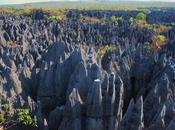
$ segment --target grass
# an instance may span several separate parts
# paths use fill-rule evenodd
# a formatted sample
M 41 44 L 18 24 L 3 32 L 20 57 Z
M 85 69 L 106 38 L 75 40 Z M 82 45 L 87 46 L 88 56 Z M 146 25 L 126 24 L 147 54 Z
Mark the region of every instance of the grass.
M 30 15 L 33 10 L 40 9 L 44 11 L 49 13 L 49 15 L 45 17 L 48 19 L 64 19 L 65 17 L 64 12 L 71 9 L 82 10 L 114 10 L 133 11 L 138 10 L 142 12 L 149 11 L 149 7 L 150 9 L 153 5 L 155 6 L 157 10 L 163 7 L 175 7 L 175 4 L 166 2 L 167 3 L 161 2 L 157 3 L 145 2 L 136 2 L 96 2 L 89 1 L 87 2 L 56 2 L 55 4 L 51 3 L 53 4 L 32 4 L 14 5 L 0 6 L 0 12 L 8 13 L 9 14 L 18 16 L 23 15 Z M 119 18 L 112 17 L 114 18 L 112 18 L 114 21 Z M 141 14 L 140 12 L 140 15 L 142 18 Z
M 143 2 L 135 1 L 131 2 L 121 1 L 115 2 L 112 0 L 100 2 L 101 1 L 97 1 L 87 0 L 89 1 L 77 2 L 53 2 L 43 3 L 39 3 L 16 5 L 12 5 L 0 6 L 0 11 L 1 13 L 4 9 L 5 12 L 10 12 L 14 13 L 14 12 L 18 13 L 21 11 L 14 11 L 19 9 L 23 10 L 42 9 L 50 10 L 54 11 L 55 10 L 67 10 L 71 9 L 84 10 L 127 10 L 125 11 L 132 10 L 139 10 L 146 11 L 150 8 L 153 8 L 159 10 L 160 8 L 175 7 L 175 3 L 169 2 Z
M 53 7 L 46 8 L 48 7 L 44 8 L 35 8 L 31 6 L 25 6 L 27 5 L 23 6 L 22 6 L 18 8 L 16 7 L 4 7 L 0 8 L 0 12 L 2 13 L 6 13 L 12 15 L 18 16 L 22 16 L 31 17 L 31 15 L 34 10 L 38 10 L 38 9 L 43 11 L 45 15 L 45 18 L 49 20 L 60 20 L 65 18 L 66 17 L 64 11 L 62 10 L 57 9 L 59 8 L 51 8 Z
M 86 3 L 82 4 L 77 4 L 71 3 L 73 4 L 54 5 L 48 6 L 34 6 L 29 4 L 21 5 L 4 6 L 1 6 L 0 8 L 0 12 L 4 12 L 17 15 L 23 13 L 27 13 L 31 12 L 31 10 L 37 9 L 41 9 L 45 11 L 49 11 L 48 10 L 53 12 L 69 10 L 69 9 L 84 10 L 125 10 L 127 11 L 132 10 L 136 10 L 138 9 L 137 6 L 129 5 L 124 5 L 110 4 L 90 3 L 84 4 Z

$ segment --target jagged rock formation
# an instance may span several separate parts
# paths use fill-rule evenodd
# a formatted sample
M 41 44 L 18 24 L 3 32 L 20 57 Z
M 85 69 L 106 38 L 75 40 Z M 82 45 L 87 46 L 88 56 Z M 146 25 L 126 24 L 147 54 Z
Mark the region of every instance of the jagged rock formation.
M 3 25 L 0 31 L 0 103 L 7 99 L 13 106 L 19 107 L 27 104 L 37 120 L 39 130 L 157 130 L 175 130 L 175 113 L 174 109 L 175 105 L 175 61 L 174 26 L 167 32 L 168 42 L 162 48 L 152 53 L 143 42 L 150 41 L 154 31 L 133 26 L 128 21 L 129 17 L 134 15 L 139 12 L 105 11 L 82 11 L 72 10 L 67 12 L 68 19 L 64 21 L 54 21 L 41 20 L 43 15 L 42 12 L 34 12 L 32 20 L 23 20 L 19 17 L 9 16 L 5 14 L 1 14 Z M 101 18 L 107 15 L 120 15 L 125 18 L 117 24 L 113 24 L 107 17 L 105 25 L 97 23 L 95 24 L 86 23 L 79 20 L 79 14 Z M 114 45 L 115 48 L 107 51 L 100 57 L 98 53 L 99 48 L 107 44 Z M 154 12 L 147 17 L 153 22 Z

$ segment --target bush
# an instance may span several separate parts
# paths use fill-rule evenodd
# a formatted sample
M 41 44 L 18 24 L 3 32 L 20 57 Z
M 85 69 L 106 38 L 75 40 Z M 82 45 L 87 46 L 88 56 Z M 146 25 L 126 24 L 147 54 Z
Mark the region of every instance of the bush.
M 0 115 L 0 123 L 4 122 L 5 118 L 4 120 L 4 116 L 1 112 Z
M 9 110 L 10 106 L 10 104 L 8 103 L 3 103 L 1 106 L 2 110 L 7 111 Z
M 36 128 L 37 126 L 37 122 L 35 118 L 33 117 L 27 104 L 24 104 L 23 107 L 18 108 L 14 109 L 11 109 L 12 106 L 13 108 L 12 104 L 9 104 L 11 103 L 7 101 L 3 101 L 1 105 L 1 108 L 0 108 L 3 112 L 1 113 L 0 111 L 0 127 L 1 129 L 1 124 L 4 128 L 5 129 L 14 127 L 12 126 L 21 125 L 27 127 Z
M 19 108 L 21 109 L 16 109 L 17 121 L 18 123 L 23 125 L 37 127 L 37 125 L 36 120 L 32 117 L 30 112 L 28 108 Z
M 114 16 L 114 15 L 110 17 L 112 18 L 110 18 L 113 23 L 117 23 L 118 21 L 122 19 L 122 17 Z
M 140 14 L 139 12 L 136 16 L 136 20 L 144 20 L 142 21 L 146 20 L 146 13 L 145 15 L 142 11 Z
M 166 37 L 163 35 L 158 35 L 157 38 L 160 42 L 165 42 L 166 41 Z
M 166 43 L 167 39 L 164 35 L 157 35 L 153 37 L 152 40 L 152 48 L 154 49 L 158 49 L 162 47 L 160 46 L 162 46 Z
M 152 29 L 153 27 L 151 24 L 145 23 L 143 27 L 143 28 L 148 29 Z

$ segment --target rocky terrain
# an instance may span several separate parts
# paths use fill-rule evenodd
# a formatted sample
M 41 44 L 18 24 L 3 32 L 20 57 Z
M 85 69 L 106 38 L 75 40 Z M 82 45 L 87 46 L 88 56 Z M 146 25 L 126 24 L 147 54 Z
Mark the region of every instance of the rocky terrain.
M 175 130 L 175 27 L 173 23 L 175 20 L 175 9 L 162 9 L 158 11 L 150 11 L 147 15 L 146 21 L 151 24 L 155 24 L 159 30 L 162 24 L 167 27 L 163 31 L 142 27 L 129 19 L 137 15 L 140 11 L 100 11 L 70 10 L 66 10 L 66 19 L 60 20 L 45 20 L 44 15 L 42 11 L 34 11 L 30 20 L 22 16 L 18 17 L 3 13 L 0 14 L 0 101 L 1 105 L 0 112 L 0 123 L 5 129 L 14 130 L 87 130 Z M 167 39 L 159 46 L 157 41 L 153 41 L 153 36 L 164 35 Z M 116 21 L 111 21 L 110 16 L 119 16 L 123 18 Z M 23 114 L 18 113 L 25 109 L 29 110 L 30 115 L 23 118 L 27 112 Z M 90 19 L 82 19 L 82 16 Z

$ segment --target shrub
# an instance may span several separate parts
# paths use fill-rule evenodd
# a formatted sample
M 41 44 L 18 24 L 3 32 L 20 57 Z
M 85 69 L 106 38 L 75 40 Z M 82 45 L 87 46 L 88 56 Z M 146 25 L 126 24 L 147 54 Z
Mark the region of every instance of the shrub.
M 148 29 L 152 29 L 153 27 L 151 24 L 145 23 L 143 27 L 143 28 Z
M 9 110 L 10 106 L 10 104 L 8 103 L 3 103 L 1 106 L 2 110 L 7 111 Z
M 65 15 L 64 11 L 59 10 L 56 8 L 42 8 L 42 10 L 44 13 L 44 18 L 48 20 L 59 20 L 66 19 L 66 15 Z
M 139 12 L 136 16 L 136 20 L 144 20 L 142 21 L 146 20 L 146 13 L 145 15 L 142 11 L 140 14 Z
M 165 42 L 166 41 L 166 37 L 163 35 L 158 35 L 157 38 L 160 42 Z
M 167 40 L 167 38 L 163 35 L 157 35 L 153 37 L 152 40 L 152 47 L 153 49 L 157 49 L 161 47 L 163 45 L 164 45 Z
M 4 122 L 5 118 L 4 120 L 4 116 L 1 112 L 0 115 L 0 123 Z
M 27 108 L 18 108 L 20 109 L 16 109 L 17 121 L 18 123 L 28 126 L 32 126 L 36 127 L 37 125 L 36 120 L 32 117 L 29 109 Z
M 138 27 L 146 29 L 153 29 L 154 26 L 153 25 L 146 22 L 147 21 L 140 20 L 136 20 L 135 23 Z
M 36 119 L 32 116 L 32 114 L 29 109 L 27 104 L 24 104 L 23 107 L 22 107 L 15 109 L 14 110 L 14 111 L 10 109 L 10 107 L 14 107 L 7 101 L 3 101 L 5 102 L 2 102 L 1 106 L 1 110 L 3 110 L 3 113 L 0 113 L 0 127 L 1 125 L 5 128 L 4 129 L 10 128 L 14 126 L 20 124 L 18 125 L 23 125 L 27 127 L 33 127 L 33 128 L 37 127 L 37 123 Z
M 113 23 L 117 23 L 118 21 L 122 19 L 122 17 L 114 16 L 114 15 L 110 17 L 110 18 Z

